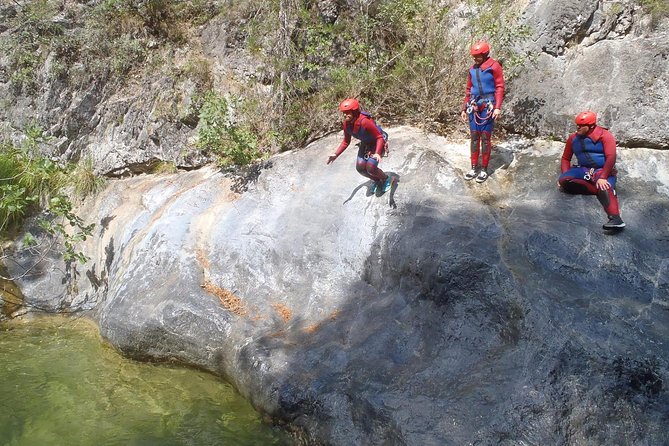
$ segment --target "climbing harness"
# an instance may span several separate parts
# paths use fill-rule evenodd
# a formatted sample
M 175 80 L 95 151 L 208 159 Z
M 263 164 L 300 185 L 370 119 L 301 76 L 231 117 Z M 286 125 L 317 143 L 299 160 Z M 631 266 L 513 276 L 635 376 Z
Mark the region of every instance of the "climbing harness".
M 494 108 L 493 97 L 491 94 L 485 94 L 484 92 L 483 83 L 481 79 L 481 69 L 477 68 L 475 71 L 475 81 L 478 88 L 478 93 L 481 95 L 471 99 L 467 107 L 468 113 L 471 114 L 476 125 L 486 125 L 492 118 L 492 112 Z M 481 117 L 480 111 L 487 110 L 485 118 Z
M 476 99 L 472 99 L 467 105 L 466 110 L 467 114 L 473 117 L 475 124 L 480 126 L 488 123 L 492 118 L 492 111 L 494 110 L 494 106 L 493 102 L 489 99 L 485 99 L 485 106 L 482 107 L 483 104 L 479 105 Z M 480 111 L 487 110 L 485 117 L 482 117 Z
M 373 160 L 372 155 L 376 152 L 368 145 L 364 145 L 361 141 L 358 145 L 360 149 L 361 149 L 365 150 L 364 154 L 362 157 L 365 161 L 369 160 L 371 157 Z
M 584 180 L 589 181 L 594 177 L 595 169 L 596 168 L 592 168 L 584 174 Z

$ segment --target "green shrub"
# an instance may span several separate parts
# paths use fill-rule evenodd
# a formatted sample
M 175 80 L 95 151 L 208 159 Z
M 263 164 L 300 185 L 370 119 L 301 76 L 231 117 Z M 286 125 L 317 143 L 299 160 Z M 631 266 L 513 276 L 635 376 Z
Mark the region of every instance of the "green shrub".
M 151 37 L 163 39 L 180 44 L 185 42 L 186 34 L 186 29 L 189 24 L 200 25 L 206 22 L 218 12 L 212 4 L 204 0 L 173 1 L 157 0 L 104 0 L 98 4 L 90 17 L 96 22 L 96 26 L 105 28 L 107 34 L 111 36 L 131 35 L 140 38 Z
M 79 87 L 83 84 L 102 83 L 109 85 L 124 83 L 129 73 L 135 71 L 149 70 L 147 62 L 161 52 L 149 50 L 181 45 L 187 43 L 194 27 L 203 24 L 218 12 L 214 3 L 203 0 L 188 0 L 175 2 L 160 0 L 102 0 L 81 5 L 60 0 L 31 0 L 23 2 L 15 2 L 20 11 L 8 20 L 7 25 L 10 31 L 2 36 L 2 50 L 8 61 L 11 85 L 17 93 L 34 94 L 39 91 L 41 82 L 47 79 L 58 79 Z M 52 19 L 58 14 L 64 14 L 75 26 L 65 29 L 60 21 Z M 46 79 L 40 79 L 40 73 L 48 56 L 52 56 Z
M 652 21 L 652 25 L 655 27 L 662 20 L 669 17 L 669 2 L 666 0 L 640 0 L 641 6 L 651 15 Z
M 0 184 L 0 233 L 4 232 L 12 227 L 21 223 L 27 212 L 28 208 L 36 202 L 38 197 L 35 195 L 28 195 L 26 188 L 19 185 L 10 183 L 10 184 Z
M 64 245 L 64 260 L 85 261 L 85 256 L 75 248 L 77 242 L 83 240 L 92 233 L 94 225 L 84 225 L 82 219 L 72 212 L 72 202 L 62 192 L 69 184 L 77 188 L 77 181 L 81 181 L 81 175 L 71 175 L 66 167 L 60 166 L 39 153 L 39 145 L 49 142 L 37 125 L 31 125 L 25 131 L 25 138 L 21 146 L 17 147 L 7 142 L 0 144 L 0 238 L 9 237 L 12 231 L 21 226 L 25 217 L 35 214 L 42 209 L 46 216 L 37 220 L 39 225 L 47 234 L 60 237 Z M 24 239 L 24 244 L 29 248 L 37 243 L 34 236 L 27 234 Z M 89 179 L 88 182 L 99 184 L 97 179 Z
M 27 94 L 31 94 L 37 91 L 39 83 L 38 72 L 43 60 L 48 43 L 63 33 L 62 26 L 51 21 L 56 11 L 55 2 L 44 0 L 38 0 L 22 4 L 19 13 L 9 21 L 9 25 L 16 27 L 11 39 L 5 39 L 2 50 L 7 55 L 10 69 L 10 84 L 16 92 L 23 92 Z
M 213 84 L 212 63 L 209 59 L 201 56 L 190 56 L 186 63 L 183 70 L 183 74 L 194 82 L 199 91 L 203 92 L 211 89 Z
M 54 237 L 60 237 L 63 242 L 64 249 L 62 253 L 64 261 L 68 262 L 73 261 L 83 263 L 87 262 L 88 258 L 81 251 L 77 251 L 76 246 L 80 241 L 85 241 L 87 237 L 92 235 L 95 224 L 85 225 L 83 220 L 72 211 L 73 206 L 69 198 L 63 195 L 57 194 L 50 199 L 47 213 L 49 218 L 40 218 L 37 223 L 44 231 Z
M 50 193 L 54 190 L 62 186 L 65 176 L 55 163 L 39 154 L 38 145 L 45 140 L 39 127 L 32 125 L 26 129 L 26 137 L 22 146 L 16 147 L 9 143 L 3 143 L 0 147 L 0 234 L 22 223 L 23 217 L 29 213 L 31 209 L 45 203 Z
M 198 136 L 197 147 L 205 151 L 213 153 L 217 160 L 217 164 L 221 167 L 226 167 L 234 165 L 239 166 L 247 165 L 261 156 L 261 152 L 258 148 L 258 139 L 249 127 L 234 117 L 235 110 L 239 108 L 239 101 L 234 99 L 229 100 L 214 92 L 209 92 L 204 96 L 199 115 Z
M 77 163 L 68 176 L 68 183 L 72 185 L 76 198 L 84 198 L 95 195 L 103 188 L 105 181 L 103 178 L 95 174 L 93 162 L 92 158 L 87 158 Z
M 528 53 L 518 53 L 514 47 L 517 42 L 528 39 L 533 32 L 528 26 L 519 24 L 518 19 L 521 11 L 508 2 L 504 1 L 491 2 L 484 0 L 470 0 L 472 7 L 470 21 L 471 25 L 470 43 L 483 38 L 489 41 L 495 58 L 503 62 L 505 78 L 512 79 L 527 61 L 535 57 Z
M 467 49 L 474 40 L 485 38 L 492 44 L 495 58 L 502 59 L 508 79 L 528 58 L 514 50 L 517 43 L 529 37 L 531 30 L 517 24 L 517 11 L 512 0 L 469 0 L 457 3 L 457 12 L 452 12 L 444 3 L 433 0 L 384 0 L 354 4 L 348 8 L 341 7 L 335 22 L 325 22 L 315 2 L 286 2 L 271 0 L 262 6 L 256 5 L 251 18 L 242 18 L 249 11 L 232 9 L 225 14 L 238 14 L 235 18 L 227 17 L 231 23 L 244 21 L 248 48 L 265 58 L 266 77 L 272 80 L 272 102 L 259 109 L 272 124 L 282 149 L 298 147 L 325 132 L 340 127 L 337 104 L 346 97 L 357 97 L 368 110 L 387 121 L 408 122 L 445 130 L 458 123 L 457 117 L 464 92 L 467 68 L 472 63 Z

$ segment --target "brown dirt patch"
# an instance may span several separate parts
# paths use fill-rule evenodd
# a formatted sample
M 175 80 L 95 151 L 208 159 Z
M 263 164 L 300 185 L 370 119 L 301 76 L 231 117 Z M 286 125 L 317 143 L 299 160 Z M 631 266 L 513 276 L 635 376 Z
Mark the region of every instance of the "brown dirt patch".
M 304 330 L 305 332 L 310 334 L 314 333 L 320 329 L 323 325 L 329 321 L 333 321 L 337 319 L 340 313 L 340 310 L 337 310 L 332 313 L 331 313 L 329 317 L 309 326 L 305 327 Z
M 230 291 L 222 288 L 206 280 L 202 286 L 207 292 L 217 297 L 220 301 L 224 308 L 236 315 L 241 316 L 245 316 L 248 312 L 243 302 L 240 298 Z
M 276 312 L 280 315 L 284 322 L 288 322 L 292 317 L 292 313 L 290 309 L 284 305 L 279 303 L 274 303 L 276 304 L 272 304 L 272 306 Z
M 206 255 L 206 254 L 202 248 L 198 247 L 196 250 L 196 259 L 205 271 L 210 269 L 210 264 L 209 260 Z

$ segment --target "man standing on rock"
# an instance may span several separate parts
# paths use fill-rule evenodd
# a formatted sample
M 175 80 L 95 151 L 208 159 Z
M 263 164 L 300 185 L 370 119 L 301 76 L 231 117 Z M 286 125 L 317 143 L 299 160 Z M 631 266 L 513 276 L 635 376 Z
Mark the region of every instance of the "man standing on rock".
M 616 156 L 616 142 L 614 136 L 606 129 L 596 125 L 596 114 L 591 111 L 585 111 L 578 114 L 575 118 L 577 129 L 567 140 L 561 160 L 561 174 L 558 180 L 558 185 L 562 191 L 572 194 L 583 194 L 596 195 L 608 216 L 608 222 L 602 226 L 607 230 L 618 230 L 624 228 L 625 224 L 620 217 L 619 205 L 615 189 L 617 172 L 615 168 Z M 575 167 L 570 164 L 574 154 L 578 163 Z
M 485 41 L 479 41 L 471 47 L 470 51 L 475 63 L 469 70 L 466 92 L 461 113 L 461 118 L 465 123 L 469 121 L 470 133 L 470 149 L 471 169 L 463 176 L 467 181 L 476 178 L 477 183 L 483 183 L 488 177 L 487 169 L 491 153 L 491 137 L 495 120 L 501 113 L 501 107 L 504 95 L 504 79 L 502 67 L 495 59 L 489 57 L 490 47 Z M 481 154 L 481 166 L 479 171 L 479 150 Z
M 361 111 L 359 101 L 354 98 L 349 98 L 340 103 L 339 110 L 343 113 L 344 119 L 343 125 L 344 137 L 336 152 L 328 156 L 327 164 L 334 162 L 341 153 L 349 146 L 352 136 L 360 140 L 356 163 L 356 170 L 362 175 L 374 181 L 372 188 L 373 194 L 378 188 L 385 192 L 390 190 L 394 177 L 385 174 L 378 166 L 386 146 L 384 135 L 373 119 L 365 112 Z

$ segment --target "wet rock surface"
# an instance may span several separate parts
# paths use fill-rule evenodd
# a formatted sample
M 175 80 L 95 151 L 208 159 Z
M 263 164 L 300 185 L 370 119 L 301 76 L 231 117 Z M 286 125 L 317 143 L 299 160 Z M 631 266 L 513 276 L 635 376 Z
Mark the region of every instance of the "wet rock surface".
M 370 183 L 354 171 L 355 147 L 351 147 L 330 167 L 324 162 L 341 135 L 328 136 L 303 150 L 274 157 L 252 176 L 241 194 L 231 191 L 232 180 L 209 168 L 175 175 L 147 176 L 115 181 L 83 212 L 98 224 L 96 237 L 83 248 L 92 260 L 79 270 L 75 297 L 63 282 L 62 265 L 53 263 L 22 283 L 25 295 L 91 308 L 105 338 L 127 355 L 144 359 L 174 360 L 202 367 L 229 379 L 260 410 L 303 431 L 303 439 L 320 444 L 664 444 L 668 442 L 669 264 L 667 152 L 641 149 L 620 151 L 618 192 L 627 229 L 614 235 L 600 229 L 606 218 L 595 197 L 562 195 L 556 186 L 562 144 L 521 141 L 495 146 L 490 179 L 481 185 L 461 179 L 468 166 L 468 148 L 409 127 L 390 128 L 392 152 L 381 166 L 399 180 L 392 191 L 380 196 L 368 193 Z

